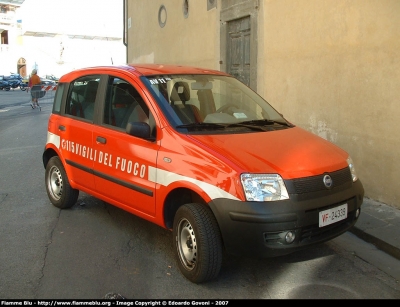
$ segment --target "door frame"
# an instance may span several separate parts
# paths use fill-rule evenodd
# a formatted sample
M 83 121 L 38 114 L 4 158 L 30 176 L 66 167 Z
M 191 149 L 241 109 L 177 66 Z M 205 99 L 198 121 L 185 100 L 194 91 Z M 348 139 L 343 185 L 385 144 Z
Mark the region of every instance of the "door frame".
M 245 1 L 241 0 L 232 0 L 228 1 L 221 1 L 221 5 L 220 18 L 221 22 L 220 31 L 220 70 L 225 72 L 229 71 L 227 65 L 228 61 L 227 56 L 228 52 L 227 48 L 228 42 L 228 22 L 245 17 L 250 16 L 250 23 L 251 27 L 250 42 L 250 87 L 255 91 L 257 91 L 257 59 L 258 45 L 257 32 L 258 18 L 259 0 L 249 0 Z

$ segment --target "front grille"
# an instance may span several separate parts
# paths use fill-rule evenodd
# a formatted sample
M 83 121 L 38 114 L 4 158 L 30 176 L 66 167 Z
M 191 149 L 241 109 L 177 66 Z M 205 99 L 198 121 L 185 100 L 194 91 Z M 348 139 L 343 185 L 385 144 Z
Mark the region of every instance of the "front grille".
M 342 232 L 346 231 L 351 225 L 354 221 L 355 217 L 355 212 L 351 212 L 346 219 L 324 227 L 319 227 L 318 224 L 313 225 L 306 227 L 302 229 L 300 237 L 299 244 L 305 244 L 317 241 L 323 240 L 328 237 L 336 236 Z
M 295 232 L 297 238 L 294 247 L 298 247 L 310 244 L 314 242 L 322 242 L 337 236 L 346 231 L 351 227 L 355 220 L 355 212 L 351 212 L 346 219 L 324 227 L 319 227 L 318 224 L 311 225 L 300 229 L 292 230 L 290 231 Z M 286 234 L 289 230 L 284 231 L 274 232 L 267 232 L 263 233 L 264 239 L 265 244 L 271 246 L 275 246 L 279 245 L 282 246 L 287 245 L 289 248 L 290 244 L 286 243 L 284 238 Z
M 327 190 L 323 182 L 323 177 L 327 174 L 331 176 L 333 184 L 330 189 L 332 189 L 345 184 L 352 182 L 352 176 L 349 168 L 348 167 L 334 172 L 326 173 L 321 175 L 289 180 L 293 184 L 287 185 L 293 187 L 293 191 L 289 191 L 289 193 L 300 194 L 315 192 Z
M 272 246 L 283 246 L 285 245 L 289 247 L 290 245 L 298 247 L 304 246 L 316 242 L 323 242 L 332 238 L 336 237 L 349 229 L 355 223 L 356 219 L 355 215 L 356 211 L 352 205 L 355 201 L 354 199 L 349 199 L 343 202 L 321 208 L 305 211 L 306 215 L 314 216 L 314 223 L 304 227 L 283 230 L 274 232 L 264 232 L 263 235 L 265 244 Z M 319 221 L 318 216 L 319 212 L 339 205 L 347 202 L 349 210 L 347 218 L 332 224 L 323 227 L 319 227 Z M 286 243 L 284 238 L 288 231 L 294 232 L 297 238 L 294 243 L 290 244 Z

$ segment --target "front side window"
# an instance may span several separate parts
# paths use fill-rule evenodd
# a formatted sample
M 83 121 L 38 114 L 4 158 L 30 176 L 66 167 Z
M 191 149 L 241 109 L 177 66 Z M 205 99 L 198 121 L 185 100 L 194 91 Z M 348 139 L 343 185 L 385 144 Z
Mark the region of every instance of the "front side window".
M 104 107 L 104 113 L 103 123 L 109 125 L 125 130 L 128 122 L 143 122 L 149 124 L 152 129 L 154 137 L 155 130 L 154 124 L 154 119 L 148 107 L 135 87 L 125 80 L 117 77 L 110 76 L 108 82 L 106 96 L 106 101 Z
M 92 121 L 93 121 L 94 117 L 94 113 L 96 97 L 99 89 L 100 76 L 96 75 L 88 76 L 82 77 L 78 79 L 71 83 L 68 94 L 65 113 L 74 116 Z

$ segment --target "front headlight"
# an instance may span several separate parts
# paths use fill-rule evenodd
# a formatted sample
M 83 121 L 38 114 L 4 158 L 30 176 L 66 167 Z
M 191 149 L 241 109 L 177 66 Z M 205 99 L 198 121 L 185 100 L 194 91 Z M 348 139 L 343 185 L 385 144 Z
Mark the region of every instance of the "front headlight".
M 348 157 L 347 162 L 349 166 L 351 173 L 353 181 L 353 182 L 357 181 L 358 177 L 356 173 L 356 172 L 353 161 L 352 161 L 351 157 Z
M 288 193 L 285 185 L 280 175 L 276 174 L 241 174 L 241 181 L 245 194 L 247 201 L 273 201 L 289 199 Z

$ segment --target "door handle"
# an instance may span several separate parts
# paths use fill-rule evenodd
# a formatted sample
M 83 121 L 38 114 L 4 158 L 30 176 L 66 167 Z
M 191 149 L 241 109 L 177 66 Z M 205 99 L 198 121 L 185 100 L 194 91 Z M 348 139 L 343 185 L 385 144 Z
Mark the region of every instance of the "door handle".
M 65 126 L 61 125 L 59 126 L 59 130 L 64 131 L 66 130 Z
M 106 138 L 98 136 L 97 135 L 96 140 L 98 143 L 106 144 Z

